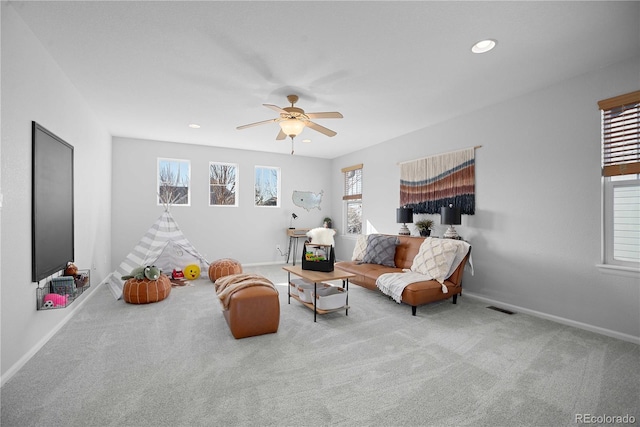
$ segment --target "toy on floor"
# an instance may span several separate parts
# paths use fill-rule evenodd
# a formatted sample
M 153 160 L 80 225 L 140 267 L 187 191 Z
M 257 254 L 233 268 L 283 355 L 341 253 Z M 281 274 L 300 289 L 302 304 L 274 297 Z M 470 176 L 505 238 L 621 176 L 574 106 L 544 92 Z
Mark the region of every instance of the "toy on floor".
M 147 266 L 145 267 L 138 267 L 133 269 L 129 275 L 123 276 L 120 278 L 123 280 L 134 278 L 141 280 L 145 278 L 149 280 L 157 280 L 160 276 L 160 269 L 155 266 Z
M 198 278 L 200 274 L 200 267 L 196 264 L 191 264 L 187 266 L 186 266 L 184 270 L 184 276 L 189 280 L 194 280 Z
M 175 268 L 172 272 L 170 282 L 171 280 L 172 286 L 192 286 L 185 277 L 184 272 L 179 268 Z
M 43 301 L 43 308 L 52 308 L 61 306 L 63 307 L 67 305 L 67 301 L 68 299 L 67 295 L 61 295 L 53 293 L 49 293 L 44 296 Z

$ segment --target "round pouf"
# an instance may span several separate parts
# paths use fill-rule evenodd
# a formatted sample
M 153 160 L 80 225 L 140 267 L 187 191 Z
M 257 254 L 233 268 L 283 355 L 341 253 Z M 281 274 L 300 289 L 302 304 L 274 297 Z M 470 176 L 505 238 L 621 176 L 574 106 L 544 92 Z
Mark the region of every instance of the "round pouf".
M 131 278 L 126 281 L 123 288 L 123 298 L 126 302 L 134 304 L 143 304 L 157 302 L 166 298 L 171 293 L 171 282 L 167 275 L 161 274 L 159 278 L 155 280 L 150 280 L 146 278 L 140 279 Z
M 211 263 L 208 270 L 208 274 L 211 281 L 214 282 L 219 278 L 228 275 L 242 273 L 242 267 L 239 261 L 229 258 L 223 258 L 225 259 L 220 259 Z

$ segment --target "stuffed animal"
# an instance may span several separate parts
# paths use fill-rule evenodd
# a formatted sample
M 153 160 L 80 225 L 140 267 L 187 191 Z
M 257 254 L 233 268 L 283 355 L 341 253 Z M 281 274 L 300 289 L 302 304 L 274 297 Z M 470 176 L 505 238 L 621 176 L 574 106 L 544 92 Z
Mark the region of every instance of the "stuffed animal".
M 120 278 L 123 280 L 134 278 L 140 280 L 144 279 L 145 277 L 150 280 L 157 280 L 160 276 L 160 269 L 155 266 L 150 266 L 142 267 L 142 266 L 133 269 L 129 275 L 123 276 Z
M 44 296 L 43 301 L 43 307 L 50 308 L 61 306 L 63 307 L 67 305 L 68 295 L 61 295 L 53 293 L 49 293 Z
M 78 273 L 78 268 L 71 262 L 70 261 L 64 271 L 64 276 L 76 276 Z

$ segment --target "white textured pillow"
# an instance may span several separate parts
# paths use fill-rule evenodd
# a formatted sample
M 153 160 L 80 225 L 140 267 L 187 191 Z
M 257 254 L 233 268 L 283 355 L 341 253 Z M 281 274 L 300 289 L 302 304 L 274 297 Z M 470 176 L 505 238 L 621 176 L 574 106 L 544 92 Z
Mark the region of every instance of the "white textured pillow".
M 414 259 L 411 268 L 412 271 L 427 275 L 436 280 L 440 283 L 444 285 L 444 280 L 448 277 L 448 273 L 456 257 L 458 246 L 450 239 L 442 239 L 427 237 L 421 245 L 418 253 Z
M 352 257 L 352 261 L 361 261 L 366 253 L 367 243 L 367 235 L 362 234 L 358 235 L 354 249 Z
M 334 246 L 335 242 L 334 241 L 335 230 L 328 228 L 321 227 L 310 230 L 306 233 L 307 237 L 311 238 L 311 243 L 321 245 L 329 245 Z

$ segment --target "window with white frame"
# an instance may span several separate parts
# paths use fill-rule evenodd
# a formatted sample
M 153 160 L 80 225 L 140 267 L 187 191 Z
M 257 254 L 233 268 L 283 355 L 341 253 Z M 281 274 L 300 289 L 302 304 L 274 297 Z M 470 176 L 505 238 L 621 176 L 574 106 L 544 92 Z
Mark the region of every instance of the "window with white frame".
M 631 93 L 603 100 L 598 103 L 601 110 L 602 124 L 603 236 L 603 263 L 616 266 L 636 268 L 640 267 L 640 90 Z
M 261 207 L 280 207 L 280 168 L 265 166 L 255 166 L 254 183 L 254 205 Z
M 158 158 L 157 169 L 157 183 L 158 205 L 173 206 L 173 205 L 190 206 L 190 161 L 177 159 Z
M 209 162 L 209 206 L 238 206 L 238 165 L 229 163 Z
M 350 235 L 357 235 L 362 233 L 362 177 L 363 165 L 359 164 L 341 169 L 344 179 L 344 191 L 343 195 L 344 207 L 344 225 L 345 234 Z

